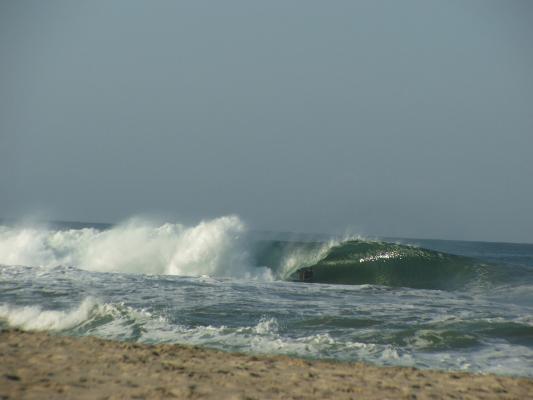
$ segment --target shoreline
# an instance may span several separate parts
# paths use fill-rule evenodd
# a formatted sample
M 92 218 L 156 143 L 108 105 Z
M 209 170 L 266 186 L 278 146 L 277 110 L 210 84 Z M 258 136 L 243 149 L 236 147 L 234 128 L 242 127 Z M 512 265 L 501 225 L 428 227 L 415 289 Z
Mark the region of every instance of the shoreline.
M 285 356 L 254 355 L 226 352 L 204 348 L 173 344 L 152 345 L 106 340 L 93 337 L 77 337 L 57 336 L 42 332 L 27 332 L 14 329 L 0 331 L 0 399 L 39 399 L 43 398 L 66 399 L 164 399 L 168 398 L 187 399 L 368 399 L 458 399 L 522 399 L 533 398 L 533 379 L 491 375 L 481 375 L 462 372 L 444 372 L 403 367 L 384 367 L 367 364 L 298 359 Z

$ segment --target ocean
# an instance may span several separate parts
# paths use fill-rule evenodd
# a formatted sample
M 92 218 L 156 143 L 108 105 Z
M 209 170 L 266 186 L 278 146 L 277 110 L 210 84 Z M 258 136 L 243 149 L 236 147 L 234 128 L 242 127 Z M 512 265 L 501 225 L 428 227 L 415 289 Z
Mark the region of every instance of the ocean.
M 339 237 L 249 231 L 237 216 L 228 216 L 205 221 L 193 226 L 171 223 L 158 224 L 138 218 L 116 225 L 72 223 L 55 223 L 35 225 L 6 223 L 0 226 L 0 328 L 49 331 L 59 335 L 94 336 L 115 340 L 148 343 L 176 343 L 258 354 L 283 354 L 296 357 L 436 369 L 533 377 L 533 244 L 522 244 L 389 238 Z

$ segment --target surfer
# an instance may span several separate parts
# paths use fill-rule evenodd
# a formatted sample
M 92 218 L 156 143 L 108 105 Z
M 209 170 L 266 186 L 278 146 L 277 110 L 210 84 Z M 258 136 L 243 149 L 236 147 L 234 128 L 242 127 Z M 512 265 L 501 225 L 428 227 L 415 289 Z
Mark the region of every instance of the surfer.
M 301 281 L 308 281 L 312 280 L 313 276 L 313 272 L 311 267 L 305 267 L 307 268 L 302 268 L 299 270 L 298 271 L 298 280 Z

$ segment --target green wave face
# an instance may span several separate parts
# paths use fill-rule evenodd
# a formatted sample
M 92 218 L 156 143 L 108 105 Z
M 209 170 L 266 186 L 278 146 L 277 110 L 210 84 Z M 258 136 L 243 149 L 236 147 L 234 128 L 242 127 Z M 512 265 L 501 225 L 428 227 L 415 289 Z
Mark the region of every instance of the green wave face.
M 320 283 L 345 284 L 359 285 L 364 284 L 371 284 L 395 287 L 407 287 L 425 289 L 433 289 L 452 290 L 462 288 L 466 286 L 488 286 L 495 276 L 489 265 L 480 263 L 473 259 L 410 246 L 389 243 L 358 240 L 344 242 L 331 248 L 324 258 L 312 265 L 300 268 L 289 276 L 290 280 Z

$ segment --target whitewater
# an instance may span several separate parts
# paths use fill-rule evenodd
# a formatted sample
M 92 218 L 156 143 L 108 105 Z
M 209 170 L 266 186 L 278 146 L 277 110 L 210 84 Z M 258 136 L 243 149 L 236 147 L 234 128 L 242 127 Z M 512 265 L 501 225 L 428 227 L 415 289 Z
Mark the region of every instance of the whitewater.
M 111 339 L 152 343 L 182 343 L 257 354 L 285 354 L 304 358 L 370 362 L 380 365 L 397 365 L 533 377 L 533 245 L 525 244 L 396 239 L 371 240 L 355 236 L 338 237 L 294 235 L 250 232 L 238 216 L 226 216 L 190 225 L 167 223 L 160 224 L 144 219 L 136 218 L 114 225 L 68 223 L 21 225 L 11 223 L 0 225 L 0 329 L 11 328 L 46 331 L 61 335 L 85 336 L 90 335 Z

